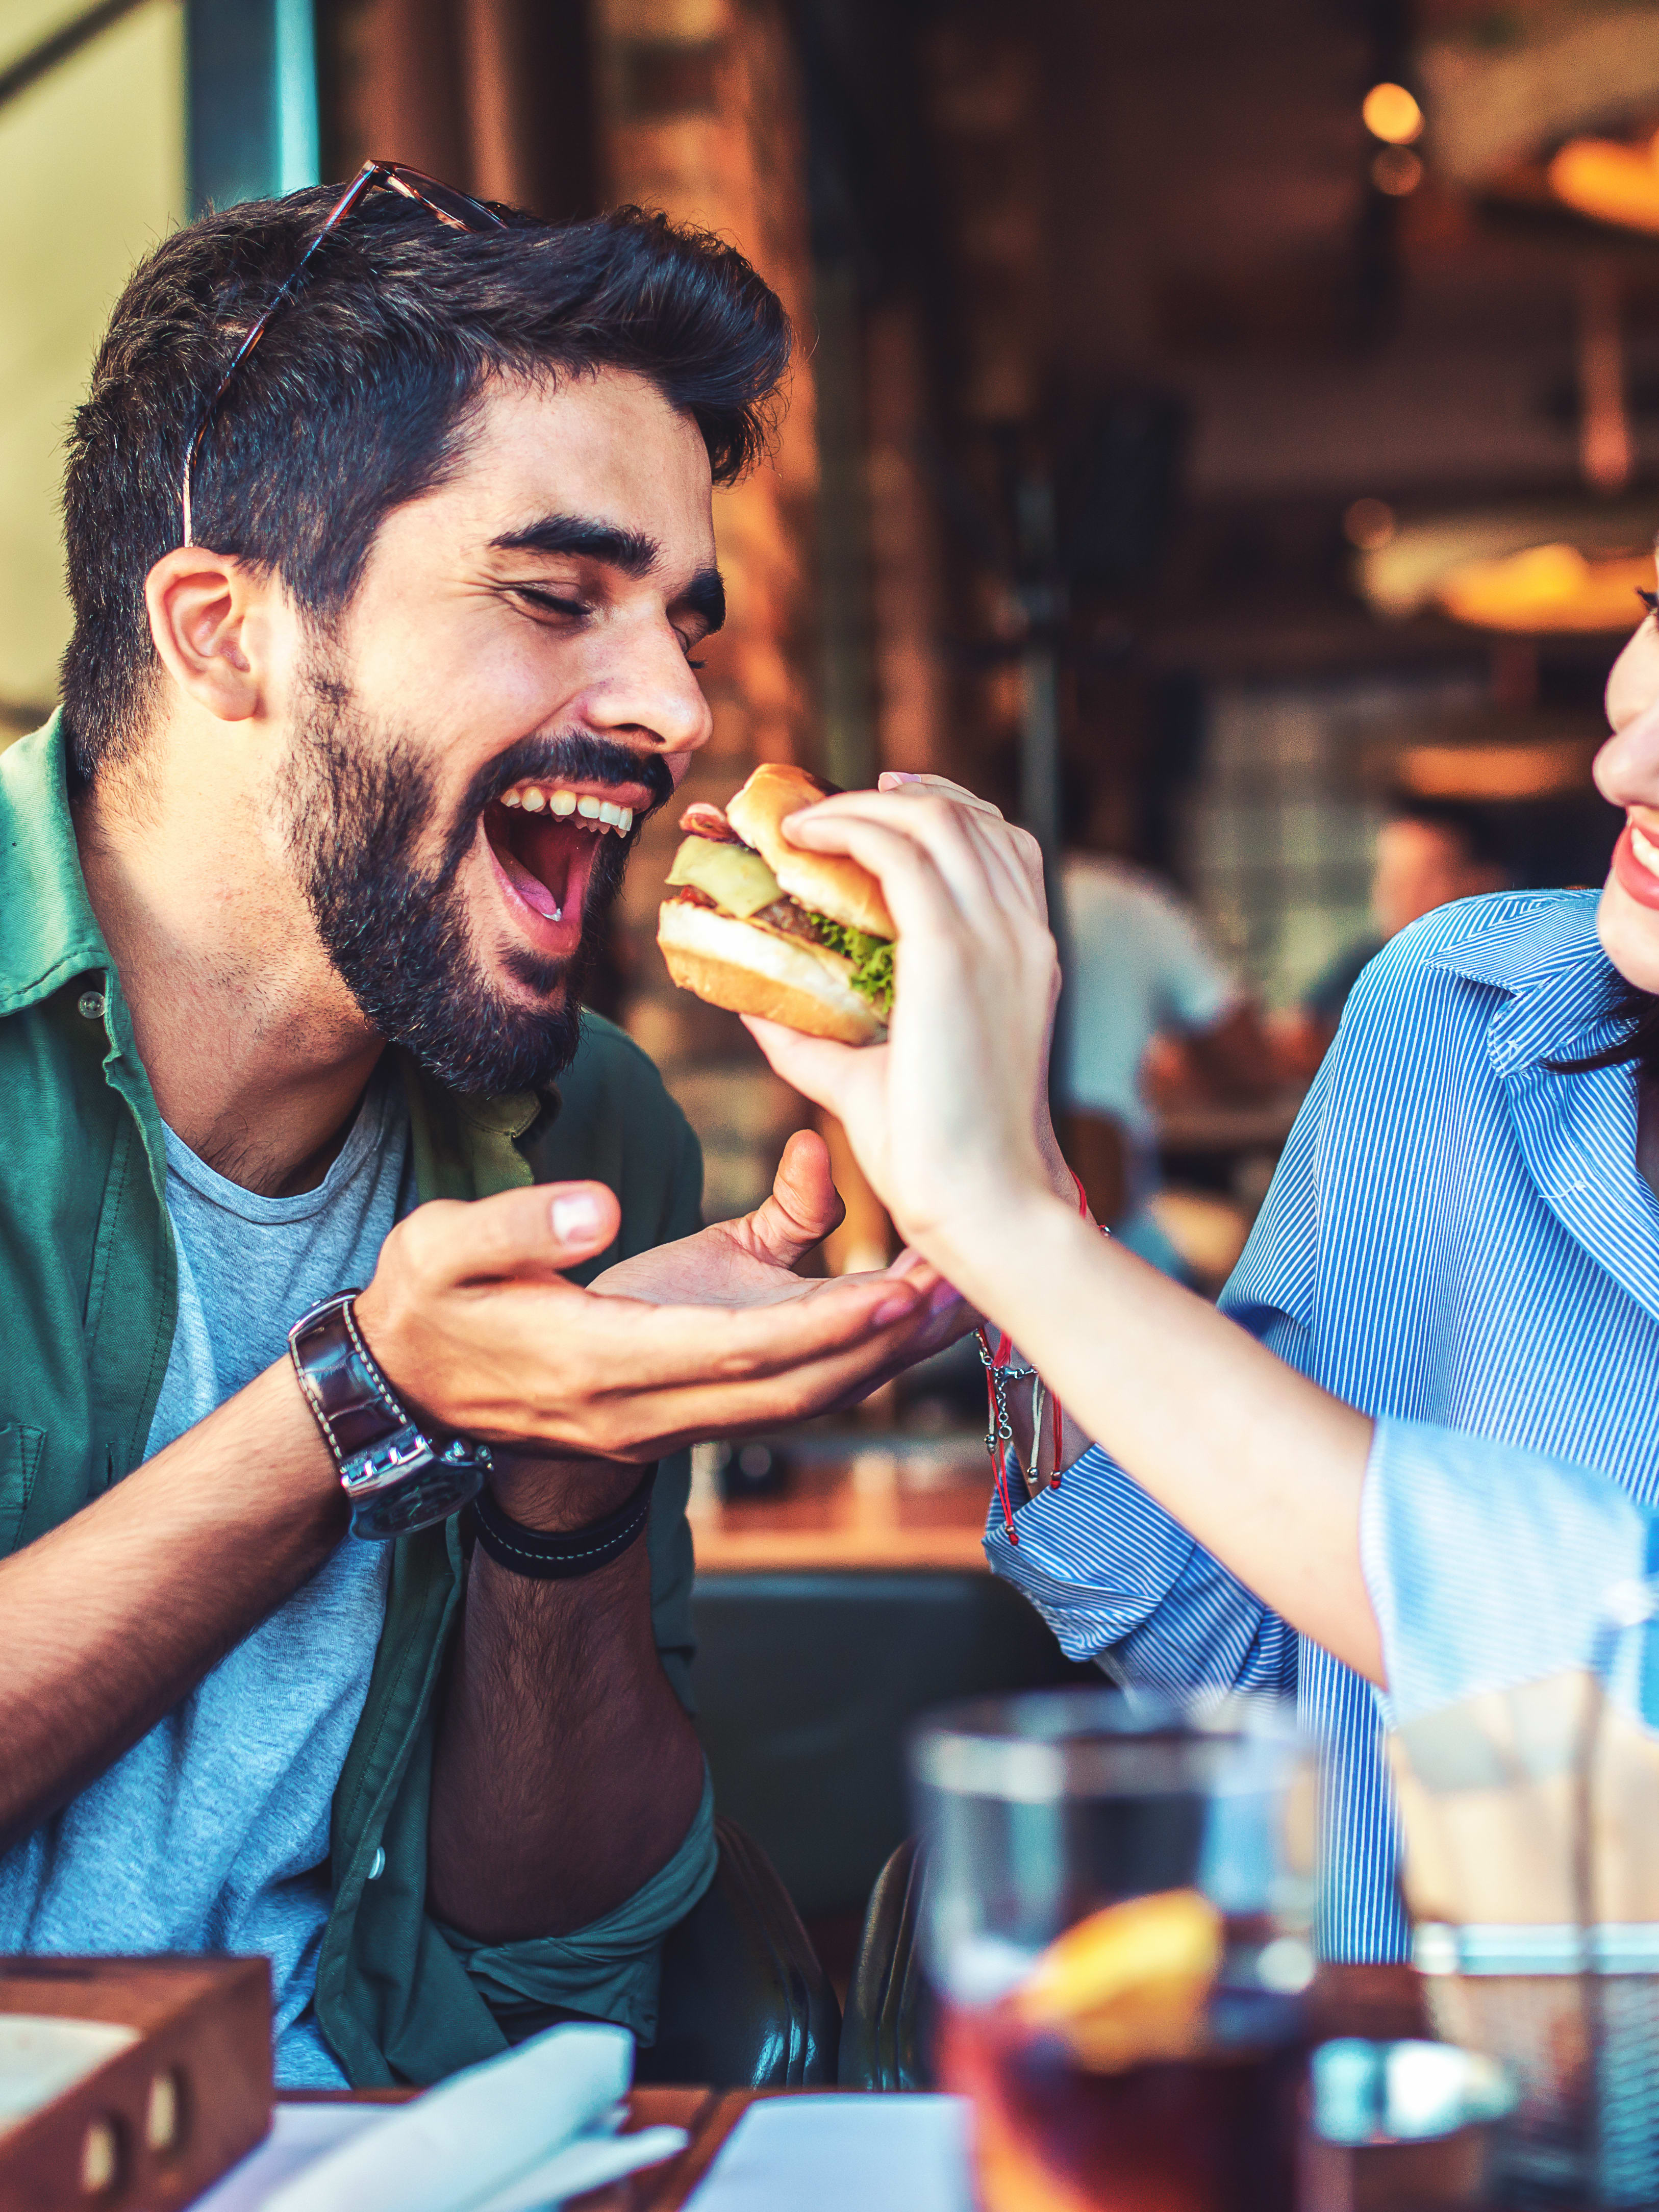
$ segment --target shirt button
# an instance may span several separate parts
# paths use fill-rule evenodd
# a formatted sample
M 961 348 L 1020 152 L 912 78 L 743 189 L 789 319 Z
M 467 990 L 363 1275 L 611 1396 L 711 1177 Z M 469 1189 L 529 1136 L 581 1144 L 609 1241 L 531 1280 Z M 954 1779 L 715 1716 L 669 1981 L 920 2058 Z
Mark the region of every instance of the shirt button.
M 368 1881 L 375 1881 L 384 1873 L 387 1856 L 383 1847 L 377 1847 L 367 1875 Z
M 100 1020 L 106 1015 L 106 994 L 96 991 L 86 991 L 78 999 L 78 1012 L 88 1020 Z

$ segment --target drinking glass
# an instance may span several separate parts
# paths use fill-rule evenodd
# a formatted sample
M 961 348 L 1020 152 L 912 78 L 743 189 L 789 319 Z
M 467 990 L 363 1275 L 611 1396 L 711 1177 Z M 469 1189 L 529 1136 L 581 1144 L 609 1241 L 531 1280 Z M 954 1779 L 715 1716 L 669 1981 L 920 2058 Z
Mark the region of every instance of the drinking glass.
M 921 1923 L 924 1964 L 938 2002 L 936 2059 L 940 2084 L 972 2100 L 977 2180 L 984 2212 L 1286 2212 L 1292 2202 L 1309 2045 L 1304 1998 L 1314 1971 L 1309 1937 L 1316 1820 L 1313 1758 L 1289 1707 L 1272 1699 L 1220 1693 L 1172 1702 L 1101 1689 L 1038 1693 L 955 1707 L 931 1718 L 912 1739 L 911 1761 L 926 1861 Z

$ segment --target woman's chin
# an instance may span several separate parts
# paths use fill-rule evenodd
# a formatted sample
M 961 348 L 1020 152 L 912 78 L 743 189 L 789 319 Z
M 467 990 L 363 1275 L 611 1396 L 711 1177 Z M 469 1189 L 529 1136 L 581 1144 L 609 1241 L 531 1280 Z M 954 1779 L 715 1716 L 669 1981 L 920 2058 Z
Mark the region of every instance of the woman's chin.
M 1644 992 L 1659 996 L 1659 912 L 1638 902 L 1622 887 L 1615 876 L 1610 876 L 1601 895 L 1597 921 L 1599 939 L 1610 961 L 1626 980 Z

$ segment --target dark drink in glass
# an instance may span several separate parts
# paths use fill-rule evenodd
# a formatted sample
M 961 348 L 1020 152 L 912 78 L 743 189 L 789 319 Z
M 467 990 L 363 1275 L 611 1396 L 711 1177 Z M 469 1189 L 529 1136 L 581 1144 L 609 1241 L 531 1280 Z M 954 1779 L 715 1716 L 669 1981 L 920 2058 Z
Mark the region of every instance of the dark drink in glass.
M 1309 2042 L 1303 1996 L 1313 1972 L 1308 1934 L 1315 1829 L 1312 1759 L 1290 1713 L 1275 1701 L 1216 1695 L 1170 1705 L 1104 1691 L 1046 1693 L 956 1709 L 923 1728 L 911 1753 L 927 1863 L 921 1913 L 924 1959 L 939 2000 L 935 2048 L 939 2085 L 969 2099 L 981 2212 L 1292 2212 Z
M 1191 2057 L 1156 2058 L 1110 2073 L 1089 2068 L 1061 2035 L 1024 2023 L 1010 1999 L 986 2007 L 943 2006 L 937 2045 L 940 2085 L 973 2102 L 975 2165 L 983 2212 L 1287 2212 L 1292 2203 L 1306 2066 L 1303 2009 L 1295 1999 L 1253 1991 L 1219 1997 L 1217 2033 Z

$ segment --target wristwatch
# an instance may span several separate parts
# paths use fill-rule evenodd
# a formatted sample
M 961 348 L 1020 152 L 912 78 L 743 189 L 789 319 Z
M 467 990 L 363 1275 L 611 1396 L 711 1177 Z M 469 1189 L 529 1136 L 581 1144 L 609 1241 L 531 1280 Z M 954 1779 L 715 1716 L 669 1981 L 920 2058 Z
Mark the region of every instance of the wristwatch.
M 328 1444 L 351 1509 L 350 1533 L 367 1540 L 387 1540 L 447 1518 L 476 1497 L 493 1468 L 492 1457 L 485 1444 L 457 1437 L 441 1445 L 410 1419 L 373 1358 L 356 1322 L 354 1302 L 359 1290 L 351 1288 L 319 1303 L 303 1314 L 288 1332 L 290 1356 L 301 1389 Z

